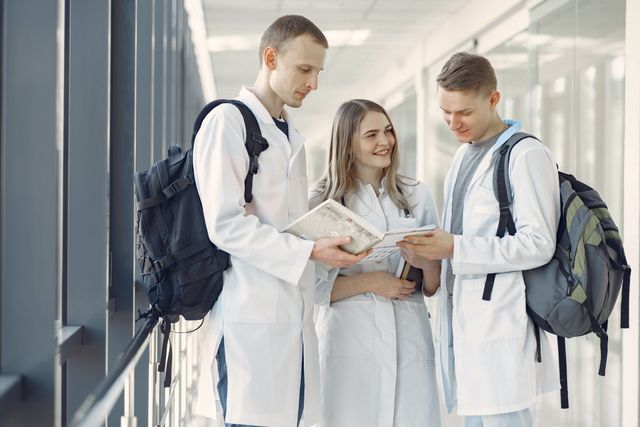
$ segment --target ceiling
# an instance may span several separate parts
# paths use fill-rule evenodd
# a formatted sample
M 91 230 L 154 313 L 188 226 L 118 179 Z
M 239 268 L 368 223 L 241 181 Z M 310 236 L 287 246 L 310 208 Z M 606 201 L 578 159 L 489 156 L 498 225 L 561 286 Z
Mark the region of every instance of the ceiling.
M 431 31 L 466 4 L 467 0 L 235 0 L 202 0 L 205 24 L 209 45 L 217 97 L 236 97 L 241 85 L 253 85 L 258 69 L 258 45 L 261 34 L 278 16 L 289 14 L 301 14 L 313 21 L 328 37 L 330 45 L 325 63 L 325 68 L 320 75 L 319 89 L 308 96 L 302 108 L 292 112 L 296 127 L 304 134 L 315 140 L 328 138 L 333 115 L 341 102 L 357 97 L 366 97 L 368 84 L 374 84 Z M 340 44 L 337 38 L 345 33 L 355 41 L 368 33 L 368 37 L 359 45 Z M 230 35 L 236 39 L 236 46 L 229 50 L 215 46 L 214 41 L 227 40 Z

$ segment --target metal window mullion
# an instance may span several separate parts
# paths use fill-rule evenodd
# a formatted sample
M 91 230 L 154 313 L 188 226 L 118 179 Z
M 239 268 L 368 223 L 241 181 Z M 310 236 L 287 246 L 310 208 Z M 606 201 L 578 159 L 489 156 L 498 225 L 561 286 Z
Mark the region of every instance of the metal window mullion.
M 135 133 L 135 15 L 136 7 L 135 2 L 112 2 L 110 8 L 111 12 L 110 33 L 111 46 L 110 81 L 111 86 L 110 95 L 109 192 L 109 248 L 111 256 L 110 295 L 114 301 L 114 309 L 109 312 L 108 321 L 108 362 L 109 370 L 116 364 L 119 356 L 134 334 L 134 317 L 133 220 L 134 207 L 133 202 L 134 143 Z M 117 425 L 123 413 L 125 398 L 121 396 L 110 415 L 109 422 Z
M 108 261 L 108 171 L 110 67 L 110 2 L 101 0 L 69 0 L 67 16 L 68 62 L 67 111 L 67 213 L 67 267 L 66 323 L 70 325 L 83 325 L 85 329 L 85 345 L 70 352 L 67 357 L 66 376 L 66 413 L 71 416 L 90 392 L 103 377 L 107 366 L 106 354 L 108 329 L 106 320 Z

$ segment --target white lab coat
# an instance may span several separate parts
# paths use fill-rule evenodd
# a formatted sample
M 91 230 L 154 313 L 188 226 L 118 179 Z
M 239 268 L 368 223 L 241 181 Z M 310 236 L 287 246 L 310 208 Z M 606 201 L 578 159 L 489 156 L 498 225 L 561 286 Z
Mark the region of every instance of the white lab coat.
M 224 286 L 218 301 L 206 319 L 202 332 L 196 413 L 217 419 L 214 393 L 218 375 L 212 365 L 220 340 L 224 336 L 228 374 L 227 423 L 278 426 L 295 426 L 297 418 L 302 358 L 304 352 L 305 395 L 304 418 L 309 426 L 320 413 L 317 343 L 313 322 L 314 264 L 308 260 L 314 243 L 278 231 L 308 211 L 308 191 L 303 138 L 284 111 L 285 117 L 289 124 L 289 140 L 276 126 L 268 111 L 251 92 L 243 87 L 238 98 L 254 112 L 263 136 L 269 141 L 269 148 L 259 156 L 259 171 L 253 181 L 253 201 L 244 206 L 244 180 L 250 163 L 245 147 L 245 127 L 239 110 L 231 104 L 221 105 L 207 116 L 195 141 L 194 154 L 194 170 L 198 189 L 202 202 L 208 233 L 211 241 L 230 254 L 231 267 L 224 274 Z
M 559 218 L 559 194 L 556 167 L 552 154 L 544 145 L 533 139 L 524 139 L 512 150 L 509 170 L 513 199 L 512 211 L 517 232 L 514 236 L 496 237 L 499 209 L 493 190 L 492 153 L 521 127 L 517 121 L 504 121 L 511 126 L 500 137 L 493 148 L 480 163 L 470 183 L 464 202 L 463 235 L 454 237 L 454 253 L 452 259 L 443 261 L 442 280 L 445 284 L 447 263 L 451 262 L 455 280 L 451 304 L 444 284 L 439 290 L 437 339 L 438 369 L 446 407 L 450 413 L 457 405 L 459 415 L 487 415 L 517 411 L 534 405 L 537 393 L 559 389 L 556 364 L 545 335 L 541 330 L 542 364 L 535 362 L 535 340 L 532 323 L 526 313 L 524 283 L 521 270 L 530 269 L 548 262 L 555 250 L 556 231 Z M 451 197 L 462 159 L 468 146 L 464 143 L 456 153 L 445 182 L 445 209 L 443 217 L 444 230 L 449 230 L 451 222 Z M 487 273 L 497 273 L 491 299 L 487 302 L 481 299 Z
M 330 304 L 330 293 L 339 270 L 327 270 L 318 266 L 316 270 L 318 315 L 316 326 L 319 341 L 323 408 L 323 427 L 421 426 L 437 427 L 441 423 L 435 373 L 434 351 L 429 316 L 422 293 L 420 289 L 405 301 L 392 300 L 370 293 L 356 295 Z M 379 198 L 371 186 L 361 184 L 356 194 L 345 197 L 346 205 L 383 231 L 438 223 L 437 212 L 431 194 L 425 185 L 419 184 L 403 190 L 412 206 L 412 217 L 406 218 L 403 210 L 395 206 L 382 188 Z M 386 271 L 395 274 L 400 258 L 399 252 L 383 262 L 371 264 L 360 264 L 340 271 L 344 276 L 373 271 Z M 311 193 L 312 206 L 321 202 Z

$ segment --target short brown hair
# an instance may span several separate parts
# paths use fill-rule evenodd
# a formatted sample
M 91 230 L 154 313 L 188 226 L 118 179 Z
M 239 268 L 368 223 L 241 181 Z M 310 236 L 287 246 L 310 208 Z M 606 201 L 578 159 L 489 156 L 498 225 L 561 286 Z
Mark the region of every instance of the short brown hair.
M 305 34 L 309 35 L 319 44 L 327 48 L 329 47 L 327 39 L 319 28 L 312 22 L 308 19 L 300 15 L 286 15 L 280 17 L 269 26 L 262 35 L 259 48 L 259 56 L 260 66 L 262 63 L 262 57 L 264 50 L 268 47 L 272 47 L 280 51 L 282 44 L 299 36 Z
M 446 90 L 462 90 L 460 91 L 472 90 L 478 92 L 492 93 L 497 87 L 497 81 L 494 69 L 489 61 L 485 58 L 481 56 L 464 52 L 457 52 L 448 59 L 437 78 L 437 82 L 440 87 Z

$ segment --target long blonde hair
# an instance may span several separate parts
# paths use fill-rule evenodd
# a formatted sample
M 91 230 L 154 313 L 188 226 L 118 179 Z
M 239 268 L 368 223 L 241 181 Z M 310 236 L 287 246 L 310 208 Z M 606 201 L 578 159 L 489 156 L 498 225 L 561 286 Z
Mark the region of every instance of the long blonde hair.
M 383 107 L 376 103 L 365 99 L 353 99 L 342 104 L 338 109 L 334 118 L 328 160 L 325 174 L 315 186 L 323 201 L 332 198 L 340 203 L 347 194 L 356 192 L 358 186 L 356 181 L 355 168 L 355 154 L 354 139 L 359 133 L 360 125 L 366 113 L 371 111 L 383 113 L 391 124 L 391 119 Z M 392 147 L 390 165 L 382 171 L 386 179 L 384 183 L 385 190 L 396 206 L 402 209 L 412 209 L 399 186 L 411 185 L 409 179 L 397 173 L 399 165 L 397 142 L 398 141 L 395 129 L 392 124 L 392 134 L 396 143 Z

